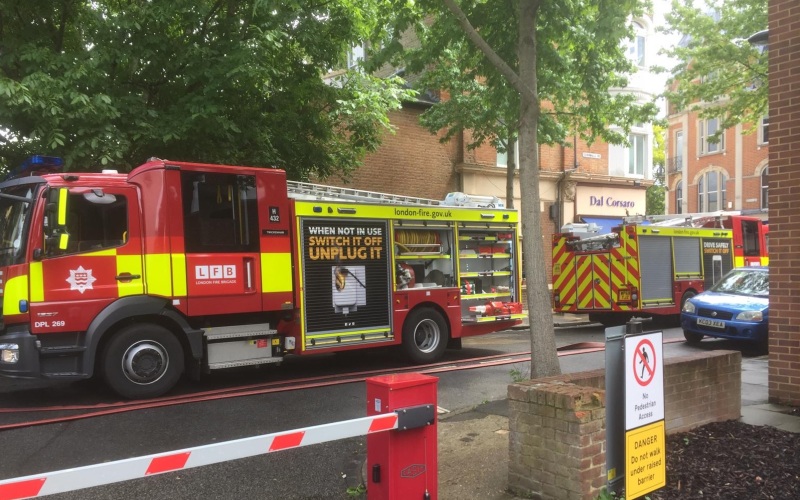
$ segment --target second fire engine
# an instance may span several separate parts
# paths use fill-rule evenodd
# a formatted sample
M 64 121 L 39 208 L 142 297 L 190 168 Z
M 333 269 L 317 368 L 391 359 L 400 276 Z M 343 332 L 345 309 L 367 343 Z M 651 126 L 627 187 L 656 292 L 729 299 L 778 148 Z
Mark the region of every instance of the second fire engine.
M 767 265 L 767 226 L 759 218 L 721 212 L 626 219 L 610 233 L 598 235 L 578 235 L 568 232 L 554 234 L 552 240 L 553 301 L 555 311 L 589 315 L 590 320 L 609 325 L 623 324 L 634 316 L 678 316 L 686 300 L 710 287 L 734 266 Z

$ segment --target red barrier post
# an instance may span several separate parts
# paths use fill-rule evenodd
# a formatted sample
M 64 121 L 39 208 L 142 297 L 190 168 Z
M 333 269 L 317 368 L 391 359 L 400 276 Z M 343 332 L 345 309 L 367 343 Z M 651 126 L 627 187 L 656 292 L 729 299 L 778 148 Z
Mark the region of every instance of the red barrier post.
M 398 430 L 367 435 L 367 495 L 369 500 L 436 500 L 438 496 L 438 458 L 436 414 L 438 378 L 421 374 L 409 373 L 367 378 L 367 412 L 369 416 L 395 411 L 398 415 Z

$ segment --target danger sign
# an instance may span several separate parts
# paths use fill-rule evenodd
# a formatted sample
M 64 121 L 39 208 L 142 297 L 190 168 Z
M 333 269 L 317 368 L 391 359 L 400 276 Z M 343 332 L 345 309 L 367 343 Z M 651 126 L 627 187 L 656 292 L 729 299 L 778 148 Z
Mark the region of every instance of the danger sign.
M 625 340 L 626 420 L 626 430 L 634 429 L 664 419 L 662 332 L 656 332 L 639 335 L 626 336 Z
M 666 485 L 665 425 L 663 420 L 626 433 L 626 467 L 625 494 L 626 498 L 636 498 L 663 487 Z

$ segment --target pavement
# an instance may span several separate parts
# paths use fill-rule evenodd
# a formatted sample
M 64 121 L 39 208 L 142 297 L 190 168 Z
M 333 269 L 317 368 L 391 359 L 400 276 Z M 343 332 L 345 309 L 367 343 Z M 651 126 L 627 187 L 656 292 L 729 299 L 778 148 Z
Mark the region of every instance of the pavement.
M 506 491 L 508 484 L 508 410 L 507 399 L 487 403 L 453 414 L 440 415 L 438 427 L 439 500 L 523 500 Z M 766 425 L 787 431 L 800 433 L 800 417 L 788 413 L 790 408 L 768 403 L 768 360 L 766 356 L 742 359 L 742 405 L 740 421 L 753 425 Z M 579 315 L 554 314 L 554 323 L 558 326 L 588 324 L 587 317 Z

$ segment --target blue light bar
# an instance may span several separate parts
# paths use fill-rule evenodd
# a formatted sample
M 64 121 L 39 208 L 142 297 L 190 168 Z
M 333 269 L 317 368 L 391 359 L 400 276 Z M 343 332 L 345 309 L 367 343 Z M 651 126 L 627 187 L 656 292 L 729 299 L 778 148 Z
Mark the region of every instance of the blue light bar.
M 23 161 L 21 165 L 16 168 L 9 173 L 4 180 L 49 173 L 54 173 L 62 171 L 63 167 L 63 159 L 59 157 L 39 155 L 34 155 Z
M 39 155 L 34 155 L 22 162 L 22 167 L 31 166 L 61 167 L 63 166 L 63 159 L 59 157 Z

